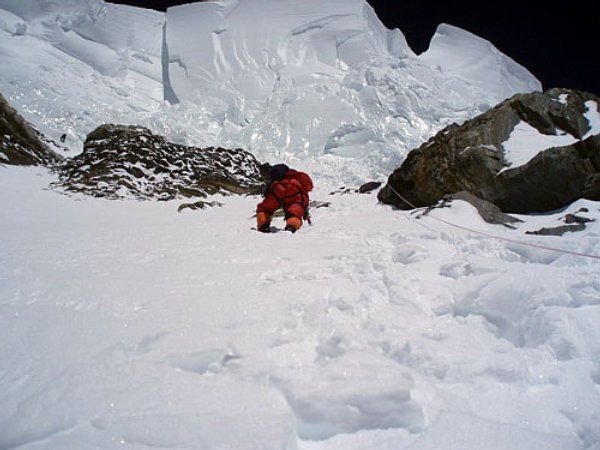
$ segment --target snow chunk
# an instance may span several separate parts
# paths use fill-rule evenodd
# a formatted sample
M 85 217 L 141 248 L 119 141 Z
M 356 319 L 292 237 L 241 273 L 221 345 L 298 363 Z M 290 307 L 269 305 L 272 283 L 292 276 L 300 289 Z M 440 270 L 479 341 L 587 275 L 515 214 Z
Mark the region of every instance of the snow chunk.
M 588 132 L 583 136 L 582 140 L 586 139 L 591 136 L 595 135 L 600 134 L 600 115 L 597 102 L 590 100 L 585 102 L 586 110 L 584 116 L 588 121 L 590 128 Z
M 25 23 L 17 16 L 7 11 L 0 9 L 0 30 L 5 32 L 11 35 L 16 36 L 25 34 L 27 27 Z
M 566 105 L 569 95 L 567 94 L 560 94 L 558 100 L 559 103 Z

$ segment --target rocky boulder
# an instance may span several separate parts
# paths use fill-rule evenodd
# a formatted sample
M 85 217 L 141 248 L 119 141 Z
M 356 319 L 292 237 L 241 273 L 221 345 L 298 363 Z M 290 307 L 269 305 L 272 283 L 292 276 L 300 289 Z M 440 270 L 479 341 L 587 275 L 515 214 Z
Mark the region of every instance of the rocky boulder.
M 144 200 L 148 199 L 167 200 L 183 197 L 202 197 L 216 193 L 255 194 L 260 193 L 264 182 L 264 169 L 253 155 L 241 149 L 207 148 L 190 147 L 171 143 L 143 127 L 106 124 L 99 127 L 87 136 L 82 153 L 66 161 L 59 170 L 59 181 L 54 185 L 72 192 L 80 192 L 98 197 L 113 199 L 131 197 Z
M 0 93 L 0 164 L 19 165 L 52 165 L 60 161 L 63 158 L 58 154 L 54 152 L 40 139 L 40 135 L 9 103 Z
M 379 201 L 407 209 L 413 208 L 409 203 L 419 207 L 433 205 L 446 196 L 462 191 L 497 205 L 504 212 L 524 213 L 549 211 L 568 205 L 580 197 L 600 201 L 600 99 L 592 94 L 574 90 L 556 88 L 542 93 L 517 94 L 483 114 L 460 125 L 453 124 L 440 132 L 416 150 L 411 151 L 402 165 L 388 178 L 388 183 L 409 202 L 402 200 L 386 185 L 378 194 Z

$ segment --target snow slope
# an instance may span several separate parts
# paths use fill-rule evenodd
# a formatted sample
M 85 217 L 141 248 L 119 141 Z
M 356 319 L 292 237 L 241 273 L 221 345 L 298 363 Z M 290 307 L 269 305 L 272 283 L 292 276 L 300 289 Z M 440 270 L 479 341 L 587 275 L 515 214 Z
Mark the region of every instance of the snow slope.
M 282 159 L 315 175 L 317 200 L 332 201 L 331 207 L 313 210 L 314 225 L 296 234 L 261 235 L 251 230 L 257 197 L 219 197 L 225 207 L 178 214 L 176 202 L 110 201 L 79 196 L 69 197 L 47 189 L 54 176 L 39 168 L 0 167 L 0 343 L 0 449 L 173 448 L 343 450 L 362 449 L 600 449 L 600 263 L 594 259 L 558 253 L 460 231 L 433 219 L 378 206 L 374 194 L 329 196 L 333 181 L 352 182 L 389 173 L 412 148 L 449 123 L 473 117 L 513 92 L 541 88 L 533 76 L 475 35 L 442 25 L 427 54 L 415 56 L 399 31 L 386 30 L 364 1 L 304 1 L 223 0 L 173 8 L 165 14 L 89 0 L 0 0 L 0 88 L 24 116 L 55 140 L 65 131 L 73 153 L 89 131 L 102 122 L 139 123 L 175 141 L 198 145 L 241 146 L 270 161 Z M 487 224 L 463 201 L 431 213 L 437 217 L 507 238 L 596 255 L 600 246 L 600 203 L 581 200 L 556 214 L 525 217 L 515 230 Z M 525 236 L 524 232 L 559 225 L 567 212 L 592 219 L 584 231 L 557 237 Z M 440 50 L 451 51 L 458 62 L 476 50 L 481 65 L 455 66 Z M 589 105 L 587 118 L 595 131 L 598 121 Z
M 199 146 L 243 147 L 265 161 L 301 162 L 323 178 L 351 183 L 384 176 L 400 164 L 407 151 L 416 147 L 446 125 L 471 118 L 514 93 L 541 89 L 541 85 L 530 73 L 494 48 L 492 44 L 467 32 L 445 25 L 440 27 L 427 54 L 415 56 L 400 30 L 386 30 L 365 0 L 279 0 L 233 0 L 198 3 L 171 8 L 166 14 L 90 0 L 48 2 L 41 0 L 0 0 L 0 62 L 4 68 L 0 77 L 0 90 L 27 119 L 56 141 L 66 131 L 72 151 L 79 151 L 85 135 L 104 122 L 144 125 L 178 143 Z M 477 65 L 466 55 L 476 52 Z
M 600 280 L 599 261 L 502 242 L 457 230 L 426 217 L 421 218 L 377 204 L 374 195 L 327 196 L 328 188 L 321 183 L 313 198 L 332 202 L 331 207 L 313 210 L 314 225 L 296 233 L 259 234 L 250 229 L 256 197 L 222 197 L 223 208 L 177 214 L 177 203 L 119 201 L 67 196 L 45 189 L 53 177 L 39 168 L 0 167 L 0 202 L 0 405 L 0 448 L 39 449 L 94 448 L 341 449 L 597 449 L 600 445 Z M 558 214 L 524 218 L 516 231 L 483 223 L 471 206 L 461 201 L 432 213 L 438 217 L 505 237 L 587 253 L 597 253 L 600 246 L 600 202 L 580 201 Z M 522 232 L 560 223 L 556 219 L 585 207 L 589 211 L 576 214 L 595 219 L 585 231 L 558 237 L 527 236 Z

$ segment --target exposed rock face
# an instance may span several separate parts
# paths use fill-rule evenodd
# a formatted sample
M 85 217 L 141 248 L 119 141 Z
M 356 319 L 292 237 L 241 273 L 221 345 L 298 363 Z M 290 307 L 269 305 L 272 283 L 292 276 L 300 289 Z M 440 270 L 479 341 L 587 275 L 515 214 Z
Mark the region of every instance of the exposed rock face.
M 63 158 L 54 152 L 45 145 L 40 138 L 38 132 L 29 125 L 8 102 L 0 93 L 0 164 L 21 165 L 51 165 L 59 161 Z
M 367 182 L 362 185 L 358 188 L 358 192 L 361 193 L 369 193 L 376 189 L 380 187 L 382 183 L 380 182 Z
M 380 182 L 371 181 L 363 184 L 358 188 L 351 188 L 343 186 L 338 189 L 338 190 L 330 192 L 329 196 L 330 195 L 341 195 L 357 193 L 362 194 L 369 194 L 373 191 L 379 188 L 383 184 Z
M 600 140 L 598 125 L 600 99 L 595 95 L 578 91 L 556 88 L 543 93 L 518 94 L 483 114 L 461 125 L 450 125 L 419 148 L 411 152 L 400 168 L 389 177 L 388 183 L 410 202 L 419 207 L 433 205 L 445 196 L 464 191 L 499 206 L 503 212 L 525 213 L 550 211 L 564 206 L 579 198 L 600 200 Z M 386 185 L 378 194 L 379 200 L 406 209 L 412 208 L 395 195 Z M 521 165 L 511 161 L 510 149 L 525 153 L 532 153 L 533 157 Z M 541 143 L 563 142 L 567 144 L 558 146 L 549 145 L 537 150 Z
M 67 161 L 60 169 L 58 186 L 70 191 L 80 192 L 95 196 L 113 199 L 127 197 L 146 199 L 168 200 L 180 197 L 204 197 L 210 193 L 259 194 L 264 180 L 259 163 L 252 154 L 240 149 L 208 148 L 204 149 L 173 144 L 143 127 L 105 124 L 90 133 L 85 141 L 83 153 Z

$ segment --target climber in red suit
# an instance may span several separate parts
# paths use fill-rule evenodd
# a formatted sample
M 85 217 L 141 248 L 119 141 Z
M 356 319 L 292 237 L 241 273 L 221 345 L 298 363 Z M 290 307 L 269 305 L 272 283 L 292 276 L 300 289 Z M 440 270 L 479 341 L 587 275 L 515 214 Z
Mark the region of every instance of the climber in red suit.
M 302 226 L 303 218 L 307 217 L 309 205 L 309 197 L 308 193 L 313 189 L 313 184 L 311 178 L 305 173 L 294 170 L 283 164 L 278 164 L 270 167 L 270 177 L 271 181 L 265 192 L 265 197 L 263 201 L 257 205 L 257 229 L 262 232 L 269 232 L 271 219 L 274 212 L 279 208 L 283 208 L 285 215 L 286 225 L 285 230 L 294 233 Z

